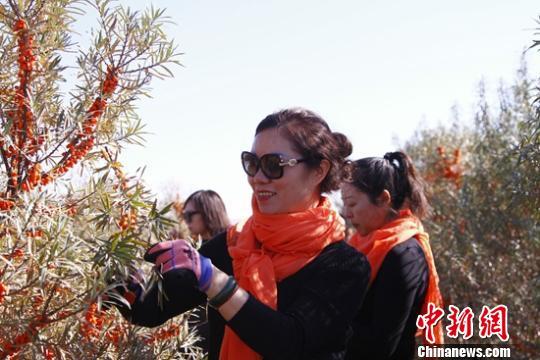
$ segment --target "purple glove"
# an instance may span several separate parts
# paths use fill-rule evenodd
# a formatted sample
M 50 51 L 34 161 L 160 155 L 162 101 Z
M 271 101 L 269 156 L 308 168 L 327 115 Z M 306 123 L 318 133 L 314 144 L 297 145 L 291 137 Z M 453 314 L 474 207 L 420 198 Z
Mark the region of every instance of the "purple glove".
M 212 265 L 211 260 L 203 256 L 195 249 L 191 245 L 187 240 L 180 239 L 178 240 L 166 241 L 158 243 L 148 249 L 144 256 L 145 261 L 153 262 L 158 270 L 163 274 L 173 270 L 184 269 L 191 270 L 195 275 L 198 282 L 198 288 L 202 291 L 208 290 L 212 277 Z

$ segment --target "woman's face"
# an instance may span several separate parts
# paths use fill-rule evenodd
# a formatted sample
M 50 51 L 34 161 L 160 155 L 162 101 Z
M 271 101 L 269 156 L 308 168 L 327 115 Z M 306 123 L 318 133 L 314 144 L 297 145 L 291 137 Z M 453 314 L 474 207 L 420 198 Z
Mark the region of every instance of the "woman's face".
M 201 213 L 197 211 L 193 203 L 190 201 L 184 205 L 183 213 L 184 215 L 189 214 L 193 214 L 187 220 L 186 218 L 186 223 L 191 234 L 195 236 L 199 236 L 199 235 L 203 236 L 207 231 L 205 223 Z
M 386 223 L 389 210 L 389 206 L 385 203 L 378 205 L 372 203 L 367 194 L 359 190 L 352 184 L 346 183 L 342 183 L 341 188 L 341 194 L 344 205 L 344 215 L 352 224 L 360 235 L 364 236 L 381 227 Z
M 293 166 L 285 166 L 282 177 L 278 179 L 268 179 L 260 169 L 254 176 L 248 176 L 248 181 L 253 190 L 260 212 L 266 214 L 274 214 L 300 212 L 317 206 L 320 199 L 319 185 L 324 177 L 319 169 L 309 169 L 304 162 Z M 301 155 L 293 149 L 292 144 L 276 128 L 270 128 L 262 131 L 255 137 L 251 152 L 260 157 L 266 154 L 281 154 L 284 160 L 295 159 L 301 159 Z

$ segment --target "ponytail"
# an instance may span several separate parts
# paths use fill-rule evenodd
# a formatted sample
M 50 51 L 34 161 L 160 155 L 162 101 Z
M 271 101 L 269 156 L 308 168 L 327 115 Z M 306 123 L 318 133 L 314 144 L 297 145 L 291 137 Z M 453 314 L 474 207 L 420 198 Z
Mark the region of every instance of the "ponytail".
M 371 157 L 369 158 L 364 158 L 351 163 L 350 170 L 346 173 L 347 181 L 356 186 L 360 191 L 365 192 L 374 204 L 382 191 L 387 190 L 391 196 L 391 205 L 394 210 L 398 211 L 405 207 L 409 208 L 417 217 L 421 218 L 429 215 L 430 207 L 425 194 L 425 186 L 423 181 L 419 176 L 409 156 L 400 151 L 386 153 L 382 158 Z

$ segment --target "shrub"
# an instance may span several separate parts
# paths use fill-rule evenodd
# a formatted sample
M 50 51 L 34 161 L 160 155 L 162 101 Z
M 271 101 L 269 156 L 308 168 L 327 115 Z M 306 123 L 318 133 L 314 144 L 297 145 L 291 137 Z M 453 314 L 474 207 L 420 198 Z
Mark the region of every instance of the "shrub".
M 445 303 L 455 305 L 462 309 L 469 305 L 478 317 L 483 306 L 507 305 L 513 358 L 528 359 L 538 352 L 538 333 L 537 320 L 540 316 L 538 287 L 540 283 L 539 245 L 540 173 L 538 127 L 540 123 L 532 95 L 533 83 L 528 77 L 525 64 L 518 72 L 517 79 L 512 86 L 500 86 L 498 103 L 490 105 L 486 99 L 484 85 L 480 86 L 477 110 L 472 122 L 462 122 L 458 117 L 453 125 L 421 130 L 403 147 L 410 154 L 429 183 L 431 190 L 430 199 L 435 213 L 425 224 L 431 236 Z M 478 338 L 477 316 L 475 320 L 475 337 L 465 342 L 470 343 L 492 342 L 496 339 Z
M 178 63 L 175 45 L 165 35 L 163 26 L 169 21 L 162 10 L 153 9 L 137 12 L 113 5 L 111 1 L 97 0 L 93 3 L 68 0 L 8 0 L 0 3 L 0 59 L 2 66 L 0 81 L 0 120 L 3 124 L 0 139 L 1 168 L 0 175 L 0 358 L 71 358 L 80 359 L 113 358 L 163 359 L 176 357 L 178 348 L 186 347 L 195 340 L 182 317 L 172 320 L 159 329 L 143 329 L 129 325 L 114 311 L 104 311 L 100 295 L 126 278 L 133 269 L 142 266 L 137 261 L 150 242 L 164 239 L 173 223 L 166 216 L 170 206 L 160 209 L 140 180 L 140 173 L 130 177 L 124 173 L 118 156 L 124 145 L 142 142 L 142 126 L 134 111 L 136 100 L 148 94 L 151 79 L 169 77 L 168 65 Z M 91 32 L 92 41 L 87 50 L 71 44 L 72 26 L 76 17 L 85 15 L 87 9 L 98 14 L 99 26 Z M 59 83 L 65 79 L 67 67 L 62 61 L 65 53 L 77 50 L 77 84 L 70 93 L 71 99 L 64 99 Z M 195 349 L 183 353 L 196 358 L 200 352 Z

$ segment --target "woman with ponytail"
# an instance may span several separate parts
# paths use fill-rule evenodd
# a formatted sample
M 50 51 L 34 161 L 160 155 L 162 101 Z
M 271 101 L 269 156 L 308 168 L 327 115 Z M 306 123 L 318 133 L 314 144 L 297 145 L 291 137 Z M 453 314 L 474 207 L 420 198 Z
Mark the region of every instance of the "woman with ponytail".
M 131 296 L 131 307 L 120 310 L 132 323 L 147 326 L 155 326 L 200 304 L 209 303 L 210 344 L 209 359 L 235 360 L 282 359 L 344 359 L 348 339 L 352 331 L 352 315 L 358 312 L 367 288 L 370 274 L 367 258 L 343 241 L 345 228 L 342 219 L 323 194 L 339 188 L 343 164 L 353 148 L 344 134 L 332 133 L 326 122 L 318 115 L 305 109 L 286 109 L 270 115 L 258 124 L 251 150 L 241 154 L 242 165 L 253 192 L 251 217 L 209 240 L 197 251 L 185 240 L 166 241 L 152 246 L 145 256 L 163 276 L 163 288 L 167 296 L 159 307 L 157 287 L 153 287 L 144 295 Z
M 438 277 L 427 233 L 423 229 L 420 219 L 429 212 L 429 206 L 424 193 L 424 187 L 409 157 L 404 152 L 391 152 L 380 158 L 373 157 L 360 159 L 345 166 L 344 179 L 341 188 L 345 216 L 357 230 L 348 243 L 366 256 L 371 266 L 371 274 L 369 288 L 362 306 L 353 323 L 354 334 L 349 343 L 346 359 L 413 359 L 416 351 L 415 335 L 425 335 L 417 331 L 416 323 L 418 315 L 426 313 L 429 302 L 442 308 L 442 300 L 438 285 Z M 437 344 L 443 344 L 442 328 L 440 322 L 434 329 L 434 339 Z

